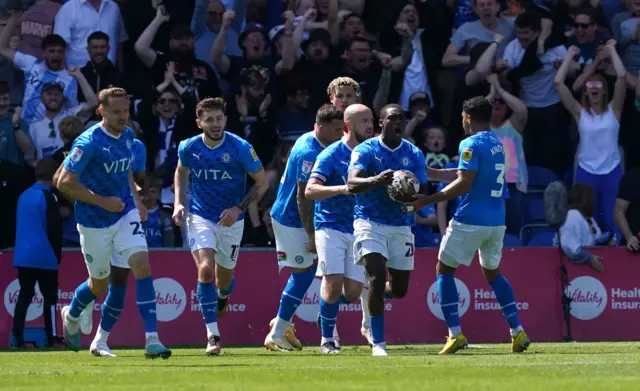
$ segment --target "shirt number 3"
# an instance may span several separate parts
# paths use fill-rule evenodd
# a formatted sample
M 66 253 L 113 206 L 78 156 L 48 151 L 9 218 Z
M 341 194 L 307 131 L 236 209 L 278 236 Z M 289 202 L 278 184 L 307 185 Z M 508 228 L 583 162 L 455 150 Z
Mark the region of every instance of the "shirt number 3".
M 491 196 L 497 198 L 502 197 L 503 192 L 504 188 L 505 165 L 505 164 L 495 164 L 495 168 L 498 172 L 498 176 L 495 182 L 501 186 L 498 190 L 492 190 L 491 192 Z

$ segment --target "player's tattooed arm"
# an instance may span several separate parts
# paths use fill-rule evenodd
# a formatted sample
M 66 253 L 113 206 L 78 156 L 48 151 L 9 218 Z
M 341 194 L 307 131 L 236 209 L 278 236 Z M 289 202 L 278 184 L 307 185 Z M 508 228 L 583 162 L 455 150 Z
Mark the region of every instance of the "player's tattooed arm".
M 241 202 L 237 206 L 242 210 L 247 209 L 252 203 L 260 201 L 264 195 L 268 188 L 268 180 L 264 169 L 265 168 L 261 167 L 254 172 L 248 175 L 254 180 L 254 184 L 245 195 Z
M 308 236 L 314 235 L 314 226 L 313 222 L 314 210 L 314 201 L 306 198 L 305 194 L 306 184 L 299 182 L 297 184 L 297 203 L 299 215 L 304 228 Z
M 348 182 L 347 184 L 349 193 L 355 194 L 364 192 L 378 186 L 390 184 L 393 180 L 393 170 L 386 170 L 375 176 L 369 177 L 365 177 L 366 173 L 362 170 L 357 168 L 349 171 Z

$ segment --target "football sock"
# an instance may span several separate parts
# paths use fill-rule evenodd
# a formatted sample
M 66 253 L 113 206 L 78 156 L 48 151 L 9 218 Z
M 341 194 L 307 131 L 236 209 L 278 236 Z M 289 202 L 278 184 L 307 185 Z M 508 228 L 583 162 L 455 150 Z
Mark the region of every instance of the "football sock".
M 295 312 L 301 303 L 303 298 L 313 281 L 316 271 L 316 267 L 315 266 L 304 272 L 291 273 L 286 286 L 282 293 L 275 326 L 274 327 L 274 334 L 280 336 L 284 335 L 285 330 L 288 326 Z
M 217 306 L 218 298 L 215 286 L 213 282 L 206 283 L 198 282 L 197 289 L 197 297 L 203 317 L 205 323 L 207 328 L 207 336 L 216 335 L 220 336 L 217 324 Z
M 370 319 L 371 330 L 373 342 L 375 344 L 379 344 L 384 342 L 384 315 L 379 315 L 377 316 L 371 316 Z
M 126 293 L 126 286 L 116 286 L 110 285 L 106 299 L 102 306 L 102 316 L 100 324 L 100 328 L 105 332 L 108 334 L 118 320 L 124 308 Z
M 219 298 L 223 299 L 230 295 L 233 291 L 235 287 L 236 279 L 235 281 L 235 276 L 233 276 L 230 285 L 225 289 L 218 289 L 217 293 Z
M 321 297 L 320 304 L 320 319 L 321 323 L 322 335 L 323 340 L 332 341 L 334 340 L 334 329 L 336 325 L 337 316 L 339 309 L 339 303 L 328 303 L 323 299 Z
M 490 282 L 490 284 L 494 291 L 497 299 L 501 307 L 504 316 L 511 330 L 518 330 L 522 329 L 518 313 L 518 311 L 512 287 L 506 278 L 500 274 Z
M 459 314 L 459 302 L 458 293 L 453 274 L 438 274 L 437 278 L 439 299 L 441 310 L 446 323 L 449 329 L 449 333 L 451 337 L 455 337 L 461 332 Z
M 96 297 L 90 289 L 88 283 L 89 281 L 87 280 L 77 287 L 73 298 L 70 305 L 69 314 L 70 318 L 77 320 L 82 312 L 86 307 L 90 303 L 95 300 Z
M 157 336 L 157 324 L 156 301 L 155 288 L 154 288 L 152 276 L 145 277 L 147 278 L 136 279 L 136 298 L 138 310 L 142 318 L 145 333 L 147 337 L 152 336 Z

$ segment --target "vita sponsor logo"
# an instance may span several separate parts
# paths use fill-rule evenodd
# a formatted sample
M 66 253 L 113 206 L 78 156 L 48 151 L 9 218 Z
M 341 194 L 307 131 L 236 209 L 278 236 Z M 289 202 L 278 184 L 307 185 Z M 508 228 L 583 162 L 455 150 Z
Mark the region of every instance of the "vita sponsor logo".
M 572 300 L 571 305 L 571 315 L 581 320 L 590 320 L 596 318 L 603 312 L 607 305 L 608 298 L 606 289 L 598 279 L 588 276 L 581 276 L 572 280 L 566 290 L 567 296 Z
M 440 300 L 438 290 L 438 286 L 437 281 L 434 281 L 430 287 L 427 294 L 427 304 L 432 314 L 440 320 L 444 320 L 439 301 Z M 459 303 L 459 317 L 461 317 L 468 311 L 470 304 L 470 293 L 466 285 L 461 280 L 454 278 L 455 283 L 458 291 Z
M 4 299 L 5 307 L 8 313 L 13 317 L 20 290 L 20 287 L 18 279 L 14 279 L 7 287 L 4 294 Z M 35 285 L 35 294 L 27 311 L 26 321 L 31 321 L 41 317 L 43 310 L 43 297 L 37 284 Z
M 158 321 L 166 322 L 174 320 L 180 316 L 186 307 L 186 294 L 181 284 L 170 278 L 160 278 L 153 281 L 156 293 L 157 311 L 157 317 Z

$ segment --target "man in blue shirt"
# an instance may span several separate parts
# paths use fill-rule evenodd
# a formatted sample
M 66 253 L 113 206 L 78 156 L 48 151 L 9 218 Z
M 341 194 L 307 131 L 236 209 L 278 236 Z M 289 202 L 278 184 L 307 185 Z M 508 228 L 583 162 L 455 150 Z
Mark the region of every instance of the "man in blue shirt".
M 305 191 L 306 199 L 316 200 L 314 217 L 315 237 L 320 273 L 323 277 L 321 288 L 320 317 L 322 336 L 320 351 L 325 354 L 334 354 L 340 351 L 334 339 L 334 330 L 340 303 L 351 303 L 360 297 L 365 277 L 364 267 L 355 263 L 353 259 L 353 213 L 355 198 L 348 190 L 346 181 L 352 149 L 373 135 L 373 116 L 370 109 L 360 104 L 353 104 L 344 111 L 345 131 L 341 140 L 332 144 L 318 155 Z
M 289 351 L 295 348 L 301 350 L 302 346 L 295 336 L 291 321 L 295 312 L 313 281 L 316 270 L 316 246 L 314 222 L 314 201 L 305 197 L 305 189 L 318 154 L 328 146 L 342 137 L 344 133 L 344 114 L 333 105 L 324 105 L 317 112 L 313 131 L 302 135 L 296 142 L 290 153 L 286 168 L 282 177 L 275 202 L 271 210 L 271 214 L 278 258 L 279 268 L 287 267 L 291 268 L 291 275 L 281 297 L 278 315 L 270 324 L 272 328 L 265 340 L 264 345 L 267 349 L 275 351 Z
M 427 192 L 427 179 L 424 155 L 417 147 L 402 138 L 406 122 L 404 111 L 398 104 L 391 104 L 382 108 L 380 115 L 381 136 L 367 140 L 354 148 L 349 169 L 348 184 L 350 193 L 356 194 L 356 201 L 354 210 L 355 262 L 364 265 L 370 279 L 369 298 L 370 321 L 373 346 L 372 356 L 387 356 L 386 347 L 384 340 L 384 297 L 401 298 L 405 296 L 408 288 L 410 272 L 414 265 L 414 237 L 411 231 L 414 217 L 408 216 L 404 205 L 391 199 L 386 192 L 386 186 L 392 182 L 395 170 L 407 170 L 415 175 L 422 191 Z M 389 282 L 386 284 L 387 270 L 389 274 Z
M 459 298 L 454 277 L 454 273 L 459 265 L 469 266 L 477 250 L 486 279 L 494 290 L 498 302 L 509 325 L 512 339 L 512 351 L 516 353 L 526 351 L 531 341 L 524 331 L 519 319 L 517 306 L 511 286 L 504 276 L 500 275 L 499 264 L 501 259 L 505 228 L 505 214 L 504 199 L 507 195 L 504 177 L 505 173 L 505 155 L 501 142 L 490 130 L 490 121 L 492 113 L 492 104 L 482 96 L 466 100 L 463 105 L 462 122 L 465 132 L 469 137 L 461 142 L 459 148 L 459 164 L 457 169 L 429 170 L 434 172 L 436 181 L 452 182 L 439 192 L 430 196 L 420 194 L 415 196 L 416 200 L 408 204 L 419 209 L 432 204 L 462 196 L 461 200 L 442 240 L 437 267 L 437 278 L 441 309 L 449 330 L 449 337 L 440 354 L 452 354 L 468 345 L 467 339 L 461 332 L 459 313 Z
M 245 212 L 249 205 L 260 200 L 268 188 L 268 181 L 260 160 L 253 147 L 243 139 L 225 130 L 227 122 L 226 103 L 220 98 L 206 98 L 196 105 L 197 125 L 204 132 L 181 142 L 178 149 L 179 162 L 175 174 L 175 201 L 173 219 L 178 226 L 186 223 L 190 248 L 198 270 L 197 296 L 206 326 L 208 343 L 205 352 L 206 356 L 218 356 L 221 350 L 217 317 L 222 315 L 227 309 L 229 297 L 235 286 L 233 271 L 236 265 L 243 233 Z M 192 197 L 187 210 L 185 206 L 185 191 L 191 174 Z M 249 190 L 245 191 L 247 174 L 256 183 Z M 215 285 L 214 280 L 214 260 L 215 264 Z
M 62 238 L 62 218 L 60 214 L 58 200 L 51 191 L 52 181 L 57 168 L 57 163 L 51 159 L 40 159 L 36 164 L 35 168 L 36 182 L 19 197 L 17 209 L 17 220 L 16 241 L 13 264 L 18 270 L 18 278 L 20 286 L 20 291 L 14 313 L 13 334 L 15 338 L 17 347 L 22 347 L 24 343 L 23 333 L 27 311 L 35 293 L 35 284 L 38 283 L 44 301 L 43 312 L 47 340 L 46 345 L 50 347 L 62 342 L 59 338 L 53 335 L 53 323 L 52 314 L 55 309 L 58 291 L 58 267 L 61 258 Z
M 136 278 L 136 301 L 144 326 L 146 343 L 144 355 L 148 358 L 169 358 L 172 352 L 160 342 L 157 331 L 156 296 L 149 261 L 147 246 L 141 221 L 146 219 L 146 211 L 135 188 L 131 166 L 134 159 L 132 148 L 134 137 L 133 132 L 127 125 L 130 103 L 125 90 L 120 88 L 112 88 L 100 91 L 98 112 L 104 119 L 80 135 L 73 143 L 72 150 L 65 160 L 56 180 L 57 188 L 75 201 L 75 214 L 80 234 L 82 251 L 89 271 L 90 279 L 79 286 L 70 305 L 62 308 L 63 328 L 66 342 L 72 350 L 80 350 L 79 316 L 88 304 L 108 290 L 112 255 L 114 251 L 127 260 Z

